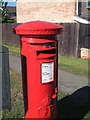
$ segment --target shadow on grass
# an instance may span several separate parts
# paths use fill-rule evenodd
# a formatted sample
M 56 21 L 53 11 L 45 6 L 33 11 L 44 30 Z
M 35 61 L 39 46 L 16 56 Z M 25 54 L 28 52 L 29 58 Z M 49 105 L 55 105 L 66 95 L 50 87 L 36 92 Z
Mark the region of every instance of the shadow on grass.
M 77 91 L 70 95 L 65 97 L 62 99 L 58 101 L 58 118 L 61 119 L 76 118 L 76 119 L 78 118 L 80 120 L 89 112 L 90 108 L 90 87 L 86 86 L 82 88 L 77 90 Z

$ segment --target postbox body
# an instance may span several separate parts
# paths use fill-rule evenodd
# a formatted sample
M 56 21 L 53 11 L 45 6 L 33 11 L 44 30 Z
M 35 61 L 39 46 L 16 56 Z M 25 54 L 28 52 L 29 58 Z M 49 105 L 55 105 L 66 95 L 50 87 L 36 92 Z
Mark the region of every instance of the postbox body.
M 37 21 L 33 22 L 25 23 L 19 26 L 15 29 L 17 34 L 21 35 L 21 47 L 22 65 L 22 69 L 23 87 L 24 96 L 25 114 L 25 118 L 54 118 L 56 117 L 57 109 L 57 100 L 58 82 L 58 43 L 56 39 L 55 38 L 58 33 L 61 33 L 63 27 L 59 25 L 53 24 L 46 22 Z

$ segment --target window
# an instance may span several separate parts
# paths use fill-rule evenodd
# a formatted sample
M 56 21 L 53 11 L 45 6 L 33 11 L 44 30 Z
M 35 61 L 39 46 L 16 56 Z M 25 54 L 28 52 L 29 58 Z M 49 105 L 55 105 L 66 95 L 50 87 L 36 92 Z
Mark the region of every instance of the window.
M 87 8 L 89 8 L 90 10 L 90 0 L 87 0 L 87 6 L 86 4 Z

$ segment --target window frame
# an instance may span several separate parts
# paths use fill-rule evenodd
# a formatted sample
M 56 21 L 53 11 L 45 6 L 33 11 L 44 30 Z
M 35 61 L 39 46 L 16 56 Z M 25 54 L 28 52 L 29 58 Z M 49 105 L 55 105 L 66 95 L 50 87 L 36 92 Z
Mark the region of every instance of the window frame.
M 90 5 L 88 4 L 90 4 L 90 0 L 87 0 L 86 4 L 86 8 L 89 9 L 90 9 Z

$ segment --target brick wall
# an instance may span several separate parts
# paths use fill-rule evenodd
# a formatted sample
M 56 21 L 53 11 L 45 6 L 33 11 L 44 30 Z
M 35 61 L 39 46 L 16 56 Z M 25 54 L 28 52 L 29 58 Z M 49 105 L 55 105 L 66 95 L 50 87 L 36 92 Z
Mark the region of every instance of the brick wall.
M 21 0 L 17 0 L 17 22 L 20 23 L 29 21 L 40 20 L 48 21 L 57 23 L 62 22 L 74 22 L 73 17 L 75 14 L 75 0 L 70 0 L 69 2 L 66 0 L 56 0 L 56 3 L 55 0 L 44 0 L 47 2 L 41 2 L 41 0 L 33 0 L 33 2 L 29 2 L 32 0 L 27 0 L 23 1 Z

